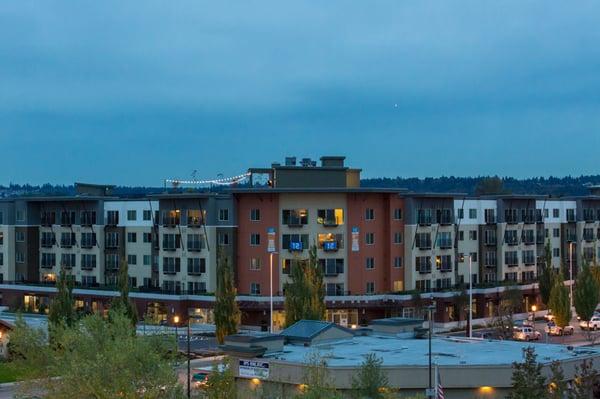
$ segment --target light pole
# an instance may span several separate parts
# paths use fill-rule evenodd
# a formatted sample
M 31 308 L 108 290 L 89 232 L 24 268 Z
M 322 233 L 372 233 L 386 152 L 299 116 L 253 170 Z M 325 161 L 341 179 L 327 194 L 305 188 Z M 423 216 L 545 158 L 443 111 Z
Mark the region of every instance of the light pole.
M 179 345 L 178 330 L 178 326 L 180 319 L 181 318 L 177 315 L 176 314 L 173 318 L 173 321 L 175 325 L 175 332 L 177 345 L 177 349 L 179 349 Z
M 535 329 L 535 312 L 537 311 L 537 307 L 535 304 L 531 306 L 532 316 L 532 320 L 533 326 Z
M 436 307 L 435 301 L 433 301 L 432 304 L 427 307 L 428 311 L 429 319 L 428 324 L 429 328 L 428 335 L 428 341 L 429 348 L 428 352 L 429 364 L 429 383 L 426 397 L 433 398 L 434 396 L 432 376 L 432 340 L 433 318 L 433 311 Z
M 201 320 L 203 316 L 193 316 L 188 313 L 187 332 L 187 398 L 190 399 L 191 397 L 191 376 L 190 353 L 190 337 L 191 333 L 190 328 L 190 322 L 191 318 L 193 318 Z
M 574 308 L 573 307 L 573 245 L 573 241 L 569 241 L 569 248 L 570 256 L 569 254 L 570 260 L 569 259 L 570 273 L 570 286 L 569 284 L 570 292 L 570 309 Z
M 269 332 L 273 334 L 273 255 L 278 253 L 276 252 L 270 252 L 270 327 Z
M 472 338 L 472 257 L 469 253 L 469 316 L 468 320 L 469 324 L 469 338 Z

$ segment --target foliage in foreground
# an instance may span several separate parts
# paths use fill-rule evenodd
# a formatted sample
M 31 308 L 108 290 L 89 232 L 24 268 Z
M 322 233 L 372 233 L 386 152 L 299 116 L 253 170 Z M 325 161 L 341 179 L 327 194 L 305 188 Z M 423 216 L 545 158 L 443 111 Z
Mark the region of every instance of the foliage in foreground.
M 234 284 L 234 274 L 229 259 L 223 249 L 218 249 L 217 274 L 217 284 L 215 296 L 214 314 L 216 329 L 216 336 L 219 344 L 223 344 L 225 336 L 237 333 L 238 324 L 240 319 L 240 312 L 236 300 L 237 291 Z
M 41 390 L 46 398 L 99 399 L 128 398 L 183 398 L 183 392 L 174 369 L 175 343 L 172 337 L 166 338 L 160 335 L 146 336 L 135 335 L 130 318 L 122 312 L 113 312 L 109 321 L 95 314 L 84 317 L 70 328 L 62 324 L 54 327 L 52 343 L 48 343 L 47 333 L 43 330 L 27 326 L 22 319 L 17 320 L 16 327 L 11 334 L 11 354 L 15 367 L 25 380 L 19 387 L 20 393 L 26 395 L 37 395 Z
M 555 279 L 553 287 L 551 291 L 549 305 L 555 318 L 554 320 L 557 326 L 564 327 L 570 323 L 572 316 L 569 297 L 569 290 L 564 284 L 562 273 L 559 273 Z
M 357 374 L 353 377 L 352 384 L 353 395 L 355 399 L 362 399 L 366 398 L 371 399 L 385 399 L 387 394 L 389 391 L 389 382 L 387 377 L 381 367 L 383 363 L 382 359 L 377 357 L 373 352 L 366 355 L 366 356 Z

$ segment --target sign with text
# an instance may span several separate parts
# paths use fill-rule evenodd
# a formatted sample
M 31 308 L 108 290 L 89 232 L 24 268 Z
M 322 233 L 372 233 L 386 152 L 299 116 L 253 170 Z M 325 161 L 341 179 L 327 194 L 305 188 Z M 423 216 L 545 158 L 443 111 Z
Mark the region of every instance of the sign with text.
M 239 377 L 265 379 L 269 377 L 269 363 L 259 361 L 247 360 L 239 359 Z
M 271 227 L 267 229 L 268 244 L 267 249 L 268 253 L 272 253 L 276 252 L 275 241 L 276 232 L 275 228 Z

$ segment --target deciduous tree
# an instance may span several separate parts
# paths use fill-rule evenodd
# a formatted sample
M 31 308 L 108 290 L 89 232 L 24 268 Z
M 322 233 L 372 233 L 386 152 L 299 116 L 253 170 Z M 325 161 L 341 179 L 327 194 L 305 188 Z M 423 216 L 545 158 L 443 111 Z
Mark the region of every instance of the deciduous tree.
M 59 325 L 63 324 L 70 327 L 75 323 L 77 319 L 74 307 L 74 301 L 72 293 L 73 287 L 73 281 L 70 276 L 62 266 L 56 282 L 57 293 L 50 304 L 48 321 L 51 329 Z
M 138 319 L 137 310 L 129 298 L 129 286 L 128 263 L 126 259 L 122 257 L 117 278 L 117 285 L 120 295 L 114 298 L 111 303 L 111 309 L 113 309 L 119 313 L 123 313 L 130 319 L 133 326 L 137 324 Z M 115 313 L 115 312 L 109 314 L 109 316 Z
M 580 319 L 585 321 L 589 321 L 593 315 L 596 308 L 597 307 L 600 294 L 600 287 L 592 274 L 590 266 L 585 263 L 577 275 L 573 297 L 573 301 L 576 312 Z
M 381 366 L 384 361 L 373 353 L 369 353 L 365 357 L 357 374 L 353 377 L 352 384 L 353 395 L 355 399 L 385 399 L 389 391 L 389 381 Z
M 549 306 L 550 294 L 552 288 L 554 284 L 554 280 L 556 277 L 556 272 L 552 266 L 551 259 L 552 261 L 552 255 L 550 242 L 549 240 L 546 242 L 544 256 L 545 260 L 543 265 L 541 266 L 541 270 L 538 271 L 538 280 L 541 300 L 543 304 L 547 307 Z

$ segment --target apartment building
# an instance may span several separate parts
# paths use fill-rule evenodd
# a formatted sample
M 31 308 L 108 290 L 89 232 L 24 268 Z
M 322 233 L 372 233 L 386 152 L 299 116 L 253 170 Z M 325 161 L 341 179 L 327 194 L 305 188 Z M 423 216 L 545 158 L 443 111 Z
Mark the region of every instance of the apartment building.
M 470 197 L 461 193 L 413 193 L 398 189 L 360 187 L 361 170 L 346 166 L 344 157 L 325 156 L 319 160 L 287 158 L 284 164 L 275 163 L 265 168 L 249 168 L 249 184 L 216 192 L 170 192 L 138 198 L 121 198 L 111 194 L 112 186 L 77 184 L 77 195 L 64 197 L 26 197 L 0 200 L 0 288 L 3 304 L 13 307 L 47 302 L 58 273 L 64 267 L 76 284 L 78 297 L 91 309 L 100 309 L 109 303 L 122 262 L 127 262 L 132 293 L 141 314 L 151 312 L 167 319 L 174 314 L 184 316 L 191 310 L 202 313 L 205 321 L 210 321 L 216 286 L 219 253 L 233 266 L 243 324 L 267 326 L 270 298 L 273 294 L 276 324 L 282 324 L 285 287 L 296 263 L 308 260 L 310 248 L 315 247 L 317 260 L 323 272 L 328 320 L 345 325 L 358 324 L 370 319 L 396 315 L 415 316 L 414 292 L 440 296 L 436 319 L 448 321 L 461 317 L 454 307 L 452 296 L 471 281 L 479 291 L 474 296 L 480 317 L 490 316 L 498 300 L 495 287 L 510 282 L 527 288 L 527 301 L 534 301 L 537 272 L 545 257 L 545 245 L 549 242 L 553 268 L 563 266 L 576 277 L 579 264 L 600 259 L 600 197 L 593 195 L 569 198 L 523 195 Z

